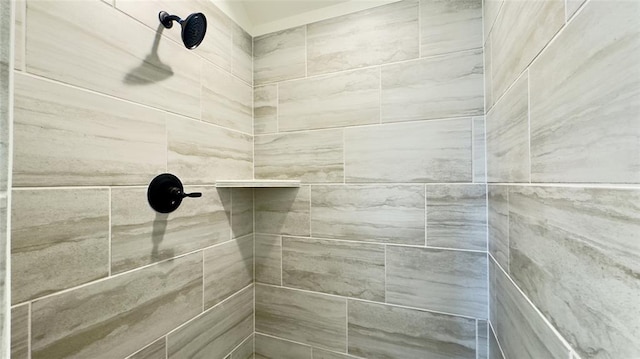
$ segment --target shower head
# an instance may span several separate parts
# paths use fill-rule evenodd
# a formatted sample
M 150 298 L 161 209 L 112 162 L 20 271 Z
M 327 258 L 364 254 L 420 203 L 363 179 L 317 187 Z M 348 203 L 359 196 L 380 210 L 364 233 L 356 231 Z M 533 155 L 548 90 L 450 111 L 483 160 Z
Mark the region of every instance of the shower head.
M 195 13 L 191 14 L 184 20 L 175 15 L 171 15 L 164 11 L 159 12 L 159 19 L 163 26 L 168 29 L 173 26 L 173 21 L 176 21 L 180 23 L 182 27 L 182 39 L 184 44 L 187 49 L 193 49 L 199 46 L 205 36 L 207 25 L 207 21 L 205 15 L 202 13 Z

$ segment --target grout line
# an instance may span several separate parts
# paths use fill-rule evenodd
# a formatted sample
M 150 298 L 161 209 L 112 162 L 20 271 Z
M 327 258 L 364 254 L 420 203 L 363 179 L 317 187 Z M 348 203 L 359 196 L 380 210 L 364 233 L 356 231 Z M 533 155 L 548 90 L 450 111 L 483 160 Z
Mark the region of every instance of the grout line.
M 383 305 L 393 307 L 438 314 L 474 320 L 479 319 L 485 320 L 488 318 L 478 318 L 466 315 L 446 312 L 425 308 L 416 307 L 386 302 L 381 302 L 358 298 L 322 292 L 318 292 L 310 290 L 292 287 L 281 286 L 265 283 L 258 283 L 255 285 L 294 291 L 309 294 L 323 296 L 354 301 L 364 302 L 365 303 Z
M 283 260 L 284 262 L 283 255 L 283 236 L 281 235 L 279 236 L 280 244 L 280 269 L 279 267 L 280 286 L 282 286 L 284 285 L 283 280 Z
M 276 134 L 280 133 L 279 124 L 279 116 L 280 118 L 279 109 L 279 91 L 280 83 L 277 83 L 275 84 L 276 88 L 276 130 Z M 256 136 L 258 135 L 260 134 L 256 134 Z
M 202 250 L 202 302 L 201 300 L 202 306 L 201 313 L 204 313 L 205 311 L 205 257 L 204 250 Z
M 379 111 L 379 119 L 378 123 L 383 125 L 382 103 L 383 105 L 382 92 L 382 66 L 379 66 L 379 99 L 378 97 L 379 105 L 378 103 Z
M 308 24 L 305 24 L 304 27 L 305 51 L 305 78 L 308 77 L 308 33 L 307 35 L 308 29 Z
M 28 306 L 28 319 L 27 328 L 28 332 L 27 339 L 27 345 L 28 353 L 27 351 L 28 359 L 31 359 L 32 355 L 31 353 L 32 351 L 32 304 L 31 302 L 27 304 Z
M 343 168 L 343 183 L 347 184 L 347 171 L 346 164 L 347 166 L 346 159 L 346 153 L 347 149 L 346 144 L 346 130 L 342 128 L 342 158 L 343 164 L 342 162 Z
M 164 336 L 165 346 L 165 359 L 168 359 L 168 345 L 169 347 L 168 339 L 168 335 L 166 335 Z
M 425 201 L 424 208 L 424 233 L 425 231 L 424 238 L 424 246 L 427 247 L 428 245 L 428 217 L 427 213 L 428 209 L 428 205 L 427 200 L 428 202 L 427 193 L 427 187 L 425 184 L 424 189 L 424 203 Z
M 499 352 L 500 350 L 501 358 L 503 359 L 507 358 L 505 355 L 497 335 L 495 331 L 491 322 L 492 321 L 488 321 L 489 327 L 489 331 L 488 335 L 494 337 L 498 346 Z M 490 346 L 489 348 L 488 347 L 490 353 Z
M 479 326 L 478 319 L 476 319 L 475 322 L 475 359 L 480 359 L 479 356 L 479 349 L 478 351 L 479 345 L 479 337 L 478 339 L 479 333 Z
M 113 199 L 112 190 L 113 189 L 109 188 L 108 193 L 108 205 L 109 217 L 108 224 L 108 277 L 112 277 L 112 205 Z
M 345 299 L 345 353 L 348 353 L 349 344 L 348 325 L 348 308 L 349 298 Z
M 527 114 L 528 136 L 527 138 L 528 142 L 528 155 L 529 169 L 528 173 L 529 177 L 529 183 L 531 183 L 532 175 L 532 164 L 531 141 L 531 94 L 530 87 L 531 81 L 529 67 L 526 71 L 527 77 Z

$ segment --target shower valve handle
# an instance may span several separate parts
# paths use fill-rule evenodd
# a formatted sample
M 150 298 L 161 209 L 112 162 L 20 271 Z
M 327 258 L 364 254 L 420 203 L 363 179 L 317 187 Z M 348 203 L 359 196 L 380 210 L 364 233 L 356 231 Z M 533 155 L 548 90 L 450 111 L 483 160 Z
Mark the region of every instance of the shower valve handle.
M 181 198 L 189 197 L 194 198 L 202 197 L 202 193 L 198 192 L 188 193 L 186 193 L 178 187 L 172 187 L 168 190 L 173 196 Z

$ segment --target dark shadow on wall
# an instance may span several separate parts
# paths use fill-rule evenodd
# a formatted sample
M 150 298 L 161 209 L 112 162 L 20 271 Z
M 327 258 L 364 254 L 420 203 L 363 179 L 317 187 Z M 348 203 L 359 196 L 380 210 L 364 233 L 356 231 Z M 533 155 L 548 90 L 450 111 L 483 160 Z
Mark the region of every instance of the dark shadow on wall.
M 142 85 L 148 85 L 166 80 L 174 74 L 171 67 L 160 60 L 158 53 L 159 44 L 164 27 L 159 23 L 154 40 L 151 51 L 139 66 L 129 71 L 123 80 L 125 84 L 137 86 Z
M 156 213 L 152 226 L 152 234 L 151 236 L 153 245 L 151 253 L 151 262 L 153 263 L 164 259 L 173 257 L 173 251 L 171 248 L 168 253 L 166 249 L 160 254 L 159 248 L 164 238 L 166 231 L 168 220 L 168 214 Z

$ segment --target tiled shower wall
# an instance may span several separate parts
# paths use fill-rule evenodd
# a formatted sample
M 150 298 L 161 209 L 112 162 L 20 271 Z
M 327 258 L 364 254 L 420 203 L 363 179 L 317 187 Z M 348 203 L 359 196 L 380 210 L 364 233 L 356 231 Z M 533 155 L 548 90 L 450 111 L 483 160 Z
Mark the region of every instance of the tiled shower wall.
M 251 179 L 253 169 L 252 116 L 252 42 L 249 36 L 208 1 L 48 1 L 16 2 L 15 102 L 12 239 L 11 248 L 12 358 L 125 358 L 173 358 L 250 357 L 253 350 L 253 191 L 217 189 L 212 185 L 216 179 Z M 203 191 L 203 198 L 185 200 L 179 210 L 169 215 L 155 214 L 147 205 L 146 186 L 155 175 L 165 172 L 174 173 L 184 181 L 188 191 Z M 196 11 L 204 12 L 210 23 L 205 43 L 193 52 L 181 45 L 179 26 L 163 31 L 156 16 L 161 9 L 183 16 Z
M 640 357 L 640 111 L 640 2 L 591 0 L 503 1 L 485 0 L 485 45 L 487 129 L 487 171 L 488 175 L 491 326 L 506 358 L 569 358 L 628 359 Z M 500 358 L 498 343 L 491 335 L 491 358 Z
M 256 189 L 255 196 L 256 269 L 256 358 L 337 358 L 487 358 L 488 295 L 484 131 L 482 8 L 480 0 L 451 1 L 409 0 L 254 38 L 255 178 L 302 179 L 300 189 Z

